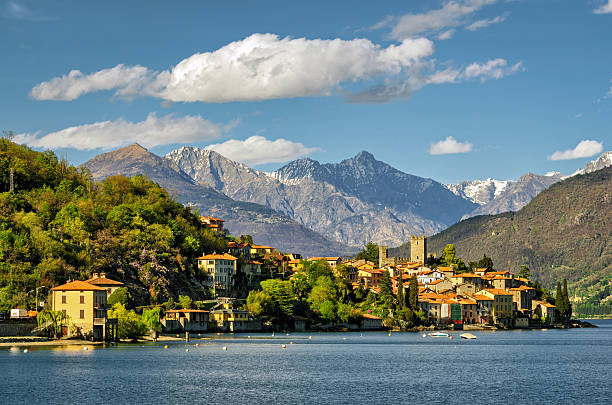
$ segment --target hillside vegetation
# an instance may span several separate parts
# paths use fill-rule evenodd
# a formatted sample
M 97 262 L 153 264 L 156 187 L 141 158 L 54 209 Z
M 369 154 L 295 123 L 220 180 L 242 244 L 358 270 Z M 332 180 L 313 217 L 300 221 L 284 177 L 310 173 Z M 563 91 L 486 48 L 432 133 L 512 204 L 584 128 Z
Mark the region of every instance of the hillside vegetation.
M 183 291 L 195 297 L 207 294 L 197 283 L 198 274 L 194 259 L 200 254 L 225 249 L 225 241 L 200 225 L 198 216 L 189 209 L 169 198 L 167 192 L 158 185 L 141 176 L 132 177 L 114 176 L 100 182 L 93 181 L 88 171 L 75 168 L 58 159 L 52 152 L 37 152 L 1 137 L 0 142 L 0 314 L 6 313 L 10 308 L 34 303 L 34 288 L 41 285 L 52 287 L 72 279 L 87 279 L 94 272 L 106 272 L 108 277 L 122 280 L 132 287 L 137 301 L 143 303 L 162 301 Z M 15 192 L 9 193 L 10 168 L 14 170 Z
M 609 294 L 612 275 L 612 247 L 610 243 L 612 232 L 612 168 L 608 167 L 588 174 L 576 176 L 555 184 L 537 196 L 521 210 L 492 216 L 479 216 L 465 220 L 428 239 L 428 249 L 439 257 L 446 243 L 454 243 L 458 255 L 469 261 L 479 260 L 485 254 L 492 258 L 496 268 L 518 271 L 521 265 L 527 265 L 538 279 L 548 286 L 552 286 L 555 281 L 567 278 L 573 293 L 598 300 L 604 300 Z M 401 256 L 409 253 L 409 246 L 403 246 L 392 252 Z

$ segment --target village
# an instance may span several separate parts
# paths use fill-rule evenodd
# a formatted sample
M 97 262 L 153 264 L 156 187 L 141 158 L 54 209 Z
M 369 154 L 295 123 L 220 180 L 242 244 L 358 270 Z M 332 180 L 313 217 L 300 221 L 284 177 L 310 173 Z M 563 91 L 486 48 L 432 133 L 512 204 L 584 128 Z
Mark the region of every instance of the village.
M 305 266 L 316 263 L 327 266 L 336 274 L 341 268 L 349 289 L 376 296 L 381 293 L 385 277 L 389 279 L 394 297 L 407 297 L 416 279 L 418 295 L 418 312 L 429 329 L 505 329 L 539 327 L 555 324 L 558 313 L 555 306 L 544 300 L 536 300 L 537 292 L 531 280 L 508 271 L 493 271 L 485 267 L 461 272 L 454 266 L 429 266 L 434 258 L 427 250 L 427 238 L 423 236 L 411 236 L 411 258 L 388 257 L 388 247 L 378 246 L 378 263 L 364 259 L 333 257 L 311 257 L 304 259 L 299 253 L 283 253 L 270 246 L 257 245 L 248 241 L 229 241 L 227 251 L 204 255 L 197 258 L 197 266 L 203 274 L 203 286 L 209 289 L 212 297 L 204 302 L 206 308 L 168 308 L 160 314 L 161 331 L 154 331 L 167 334 L 217 332 L 256 332 L 274 328 L 247 310 L 243 299 L 238 298 L 238 284 L 243 283 L 242 290 L 256 290 L 262 281 L 275 277 L 291 281 L 303 272 Z M 83 337 L 94 340 L 119 340 L 119 325 L 117 319 L 108 316 L 110 296 L 124 286 L 124 282 L 111 279 L 104 273 L 94 273 L 90 279 L 73 281 L 51 288 L 51 311 L 64 314 L 59 337 Z M 397 325 L 386 323 L 384 318 L 393 316 L 392 309 L 386 309 L 378 317 L 369 310 L 354 314 L 350 322 L 331 322 L 326 325 L 317 324 L 305 316 L 294 316 L 283 327 L 297 331 L 312 330 L 371 330 L 394 329 Z M 202 225 L 221 235 L 223 231 L 223 219 L 201 216 Z M 15 309 L 12 318 L 27 317 L 27 311 Z M 43 330 L 54 321 L 48 320 L 36 329 Z

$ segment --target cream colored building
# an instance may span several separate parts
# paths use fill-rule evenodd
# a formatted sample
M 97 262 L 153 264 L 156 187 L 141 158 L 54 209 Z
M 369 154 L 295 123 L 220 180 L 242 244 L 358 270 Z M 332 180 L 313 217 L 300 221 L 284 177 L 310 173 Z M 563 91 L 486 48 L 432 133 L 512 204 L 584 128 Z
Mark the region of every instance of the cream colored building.
M 109 322 L 106 315 L 107 307 L 107 289 L 82 281 L 72 281 L 72 282 L 52 288 L 52 309 L 55 311 L 60 311 L 64 313 L 68 319 L 67 326 L 63 328 L 62 334 L 68 336 L 82 336 L 86 338 L 97 339 L 105 339 L 110 337 L 117 338 L 116 322 Z
M 198 267 L 206 274 L 205 285 L 214 289 L 215 295 L 226 293 L 230 291 L 233 286 L 234 278 L 237 268 L 237 258 L 229 254 L 225 253 L 223 254 L 212 254 L 203 256 L 197 258 L 198 262 Z
M 85 281 L 88 283 L 100 287 L 104 288 L 107 292 L 107 298 L 119 288 L 123 287 L 124 284 L 121 282 L 106 278 L 106 273 L 93 273 L 92 278 Z

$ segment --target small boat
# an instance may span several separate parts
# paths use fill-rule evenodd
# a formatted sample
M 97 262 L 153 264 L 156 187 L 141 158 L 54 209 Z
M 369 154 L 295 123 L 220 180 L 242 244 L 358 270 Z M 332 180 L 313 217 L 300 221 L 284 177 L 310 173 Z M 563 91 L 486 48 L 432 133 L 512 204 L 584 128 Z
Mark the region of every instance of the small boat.
M 464 333 L 459 336 L 463 339 L 475 339 L 478 338 L 474 335 L 470 333 Z
M 432 337 L 449 337 L 449 335 L 448 333 L 440 332 L 432 332 L 434 333 L 429 333 L 429 336 Z

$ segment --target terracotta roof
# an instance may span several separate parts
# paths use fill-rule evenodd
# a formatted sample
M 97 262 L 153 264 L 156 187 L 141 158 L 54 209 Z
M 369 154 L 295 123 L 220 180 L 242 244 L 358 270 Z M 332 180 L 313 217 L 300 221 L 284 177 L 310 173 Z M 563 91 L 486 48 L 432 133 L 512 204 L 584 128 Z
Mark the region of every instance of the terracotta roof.
M 482 291 L 485 291 L 495 295 L 512 295 L 512 294 L 502 289 L 486 289 Z
M 224 222 L 224 220 L 208 216 L 200 216 L 200 219 L 203 220 L 203 219 L 217 221 Z
M 376 319 L 380 320 L 382 318 L 369 314 L 363 314 L 362 317 L 368 319 Z
M 459 274 L 451 276 L 449 277 L 460 278 L 458 277 L 469 278 L 481 278 L 481 276 L 473 273 L 463 273 Z
M 258 261 L 254 261 L 252 260 L 247 263 L 252 264 L 257 264 L 262 265 L 263 263 Z
M 98 277 L 96 278 L 92 278 L 85 281 L 85 282 L 96 285 L 123 285 L 124 283 L 106 278 L 107 277 Z
M 314 261 L 321 260 L 336 261 L 340 259 L 340 257 L 310 257 L 309 260 Z
M 439 279 L 441 280 L 436 280 L 429 283 L 428 284 L 432 285 L 436 285 L 444 281 L 445 280 Z
M 76 280 L 50 289 L 53 291 L 106 291 L 106 289 L 97 286 L 84 281 Z
M 475 294 L 474 293 L 473 298 L 479 301 L 487 300 L 488 301 L 493 301 L 494 299 L 485 295 L 477 294 Z
M 453 271 L 451 267 L 440 267 L 440 265 L 437 269 L 442 272 Z
M 250 246 L 253 248 L 258 249 L 274 249 L 273 247 L 262 245 L 258 245 L 254 244 Z
M 189 309 L 173 309 L 169 310 L 165 310 L 165 313 L 169 313 L 170 312 L 174 313 L 178 312 L 195 313 L 206 313 L 210 312 L 205 310 Z
M 199 260 L 203 259 L 204 260 L 236 260 L 238 259 L 233 256 L 229 254 L 225 253 L 223 254 L 211 254 L 203 256 L 196 258 Z

